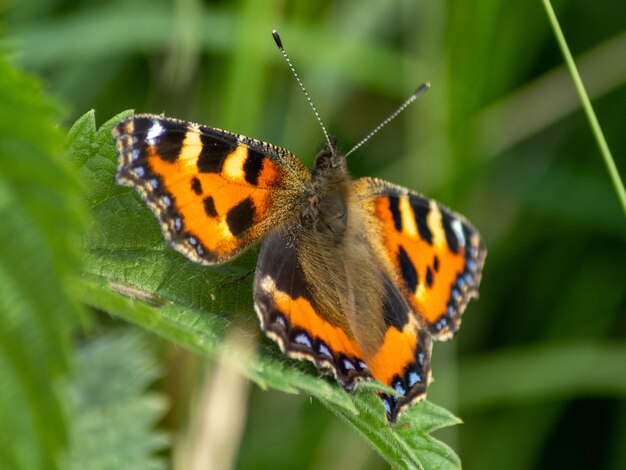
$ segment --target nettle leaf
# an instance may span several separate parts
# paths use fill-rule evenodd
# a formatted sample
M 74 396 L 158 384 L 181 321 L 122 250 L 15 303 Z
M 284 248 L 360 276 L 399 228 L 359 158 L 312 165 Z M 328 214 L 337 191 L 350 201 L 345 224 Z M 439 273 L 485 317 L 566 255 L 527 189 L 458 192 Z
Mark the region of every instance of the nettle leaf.
M 170 445 L 166 434 L 154 430 L 155 425 L 163 416 L 167 408 L 164 396 L 154 393 L 146 393 L 146 388 L 162 375 L 152 343 L 144 334 L 137 330 L 121 330 L 113 330 L 84 344 L 79 350 L 74 372 L 70 378 L 70 395 L 67 406 L 72 423 L 71 434 L 71 444 L 64 460 L 63 468 L 100 470 L 126 468 L 141 469 L 155 469 L 166 468 L 166 462 L 154 454 Z
M 78 323 L 78 307 L 67 293 L 67 283 L 70 275 L 79 268 L 79 243 L 83 217 L 79 186 L 70 166 L 62 157 L 63 134 L 58 127 L 58 112 L 56 104 L 43 94 L 37 81 L 15 69 L 4 57 L 0 57 L 0 376 L 0 419 L 4 432 L 0 433 L 0 468 L 56 468 L 58 455 L 66 444 L 67 432 L 63 411 L 61 381 L 71 362 L 71 335 Z
M 244 277 L 254 265 L 256 249 L 225 265 L 207 268 L 193 264 L 168 246 L 154 217 L 133 190 L 115 184 L 116 152 L 111 134 L 112 127 L 131 112 L 120 113 L 96 130 L 94 115 L 91 111 L 78 120 L 70 132 L 69 157 L 79 166 L 85 194 L 94 222 L 84 241 L 87 254 L 85 274 L 75 286 L 74 294 L 83 302 L 139 325 L 199 354 L 227 363 L 263 388 L 271 388 L 290 393 L 304 392 L 318 399 L 365 438 L 380 455 L 395 466 L 407 468 L 460 468 L 459 459 L 449 447 L 428 435 L 433 430 L 459 423 L 453 415 L 429 402 L 412 407 L 393 428 L 386 421 L 382 403 L 370 390 L 381 386 L 363 386 L 357 393 L 350 395 L 337 385 L 317 375 L 304 372 L 306 365 L 286 359 L 271 342 L 262 340 L 261 352 L 252 360 L 238 360 L 236 351 L 224 352 L 224 338 L 228 329 L 239 328 L 246 334 L 259 331 L 252 301 L 251 276 Z

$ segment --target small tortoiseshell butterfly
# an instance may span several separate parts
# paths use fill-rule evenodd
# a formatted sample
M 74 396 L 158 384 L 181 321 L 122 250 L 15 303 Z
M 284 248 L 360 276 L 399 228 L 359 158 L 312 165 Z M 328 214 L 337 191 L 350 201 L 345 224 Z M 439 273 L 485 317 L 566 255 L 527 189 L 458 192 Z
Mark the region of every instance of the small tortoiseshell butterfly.
M 380 393 L 389 421 L 394 422 L 409 405 L 425 397 L 430 377 L 431 340 L 447 340 L 459 329 L 462 313 L 471 298 L 476 297 L 486 250 L 477 231 L 466 219 L 433 200 L 393 184 L 373 178 L 350 179 L 345 161 L 332 138 L 317 155 L 310 171 L 291 153 L 281 147 L 222 130 L 154 115 L 136 115 L 119 123 L 113 131 L 119 154 L 117 183 L 135 188 L 156 215 L 170 245 L 193 261 L 208 266 L 228 261 L 262 238 L 263 242 L 254 278 L 254 307 L 264 332 L 289 356 L 313 362 L 319 368 L 330 370 L 345 389 L 351 391 L 359 380 L 374 378 L 396 390 L 397 394 Z

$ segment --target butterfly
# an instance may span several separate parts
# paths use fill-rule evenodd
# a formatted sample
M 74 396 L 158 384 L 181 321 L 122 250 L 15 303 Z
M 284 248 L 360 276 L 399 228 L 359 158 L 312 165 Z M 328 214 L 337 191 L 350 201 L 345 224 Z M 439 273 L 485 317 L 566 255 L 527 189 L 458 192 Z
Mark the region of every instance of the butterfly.
M 342 387 L 351 392 L 360 380 L 375 379 L 392 388 L 395 393 L 379 392 L 388 419 L 392 424 L 410 405 L 424 398 L 429 384 L 432 340 L 449 340 L 459 328 L 468 300 L 476 297 L 487 250 L 478 232 L 465 218 L 433 200 L 399 186 L 374 178 L 350 179 L 345 160 L 332 137 L 316 155 L 310 171 L 291 152 L 271 144 L 219 129 L 150 114 L 139 114 L 118 123 L 113 132 L 118 151 L 117 183 L 134 188 L 155 214 L 170 245 L 192 261 L 204 265 L 216 265 L 229 261 L 262 239 L 253 285 L 254 306 L 262 329 L 289 357 L 311 361 L 320 369 L 330 371 Z

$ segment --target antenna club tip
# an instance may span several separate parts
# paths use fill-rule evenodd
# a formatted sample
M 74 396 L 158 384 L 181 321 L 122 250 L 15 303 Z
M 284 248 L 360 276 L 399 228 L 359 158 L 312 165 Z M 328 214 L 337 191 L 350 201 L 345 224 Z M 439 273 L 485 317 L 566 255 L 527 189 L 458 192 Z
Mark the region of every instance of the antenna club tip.
M 272 30 L 272 35 L 275 42 L 279 49 L 283 49 L 283 47 L 281 39 L 277 31 L 276 30 Z
M 430 82 L 424 82 L 413 92 L 412 96 L 416 98 L 417 97 L 428 90 L 431 87 Z

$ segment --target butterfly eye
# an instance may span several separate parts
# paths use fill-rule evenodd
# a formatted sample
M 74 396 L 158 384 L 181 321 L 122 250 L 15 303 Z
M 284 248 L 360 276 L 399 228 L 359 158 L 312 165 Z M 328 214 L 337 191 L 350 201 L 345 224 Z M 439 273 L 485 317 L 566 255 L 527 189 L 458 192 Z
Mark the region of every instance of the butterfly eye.
M 332 167 L 332 155 L 326 148 L 317 154 L 314 165 L 314 169 L 328 169 Z

